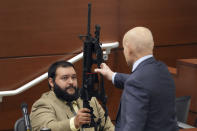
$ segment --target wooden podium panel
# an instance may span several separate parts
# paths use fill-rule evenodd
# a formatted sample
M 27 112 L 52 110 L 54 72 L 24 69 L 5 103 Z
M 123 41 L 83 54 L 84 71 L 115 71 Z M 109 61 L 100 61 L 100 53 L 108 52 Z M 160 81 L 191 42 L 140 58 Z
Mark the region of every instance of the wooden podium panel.
M 177 97 L 184 96 L 191 96 L 191 103 L 189 116 L 188 120 L 188 124 L 193 125 L 194 125 L 196 120 L 197 120 L 197 59 L 181 59 L 177 61 L 177 68 L 174 68 L 170 67 L 169 70 L 173 76 L 175 82 L 176 88 L 176 95 Z

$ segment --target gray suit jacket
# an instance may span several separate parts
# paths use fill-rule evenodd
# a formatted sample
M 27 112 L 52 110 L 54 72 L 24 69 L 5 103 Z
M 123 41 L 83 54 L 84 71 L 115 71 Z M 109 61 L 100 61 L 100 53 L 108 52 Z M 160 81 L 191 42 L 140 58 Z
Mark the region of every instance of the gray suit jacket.
M 131 75 L 125 74 L 117 73 L 115 77 L 115 85 L 116 87 L 124 89 L 122 95 L 116 120 L 116 125 L 115 130 L 118 131 L 174 131 L 178 130 L 176 119 L 175 106 L 175 86 L 172 78 L 165 64 L 161 62 L 157 61 L 152 57 L 140 63 Z
M 69 106 L 65 102 L 61 100 L 56 97 L 53 91 L 49 91 L 49 92 L 43 94 L 42 97 L 33 104 L 30 115 L 31 124 L 33 129 L 33 131 L 40 131 L 40 129 L 44 127 L 49 128 L 51 128 L 52 131 L 71 131 L 70 126 L 70 117 L 71 119 L 74 115 Z M 95 121 L 98 121 L 98 118 L 101 118 L 101 123 L 103 126 L 104 122 L 104 111 L 101 106 L 96 99 L 97 98 L 92 98 L 90 105 L 93 109 L 96 117 Z M 105 125 L 104 128 L 105 131 L 114 131 L 114 127 L 109 117 L 108 117 Z M 83 107 L 83 101 L 79 98 L 77 101 L 78 107 L 81 108 Z M 85 131 L 94 131 L 94 129 L 92 128 L 85 128 Z

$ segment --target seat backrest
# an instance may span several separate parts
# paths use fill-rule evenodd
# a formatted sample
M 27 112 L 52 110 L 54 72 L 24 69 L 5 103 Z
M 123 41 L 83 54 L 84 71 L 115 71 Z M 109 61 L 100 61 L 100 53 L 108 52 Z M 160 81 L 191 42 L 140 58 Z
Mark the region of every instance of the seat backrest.
M 184 96 L 176 98 L 176 108 L 177 120 L 181 122 L 186 123 L 187 121 L 189 111 L 191 99 L 191 96 Z
M 15 123 L 14 127 L 14 131 L 26 131 L 25 126 L 25 122 L 23 117 L 19 118 Z

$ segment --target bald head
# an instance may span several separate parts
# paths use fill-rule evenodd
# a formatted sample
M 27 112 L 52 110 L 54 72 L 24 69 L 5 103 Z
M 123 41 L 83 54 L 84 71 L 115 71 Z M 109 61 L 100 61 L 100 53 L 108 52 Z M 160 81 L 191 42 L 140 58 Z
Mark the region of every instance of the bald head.
M 125 52 L 124 54 L 130 57 L 125 59 L 128 59 L 126 60 L 132 59 L 131 61 L 132 63 L 136 60 L 143 56 L 153 54 L 153 48 L 154 44 L 153 37 L 151 32 L 148 28 L 142 27 L 135 27 L 127 32 L 124 36 L 123 41 L 123 43 L 124 51 L 126 47 L 127 49 L 128 50 L 123 52 Z
M 154 44 L 153 37 L 151 32 L 148 28 L 142 27 L 136 27 L 132 29 L 127 32 L 124 36 L 123 40 L 123 44 L 125 44 L 130 47 L 133 48 L 136 53 L 144 54 L 145 53 L 150 53 L 152 54 Z

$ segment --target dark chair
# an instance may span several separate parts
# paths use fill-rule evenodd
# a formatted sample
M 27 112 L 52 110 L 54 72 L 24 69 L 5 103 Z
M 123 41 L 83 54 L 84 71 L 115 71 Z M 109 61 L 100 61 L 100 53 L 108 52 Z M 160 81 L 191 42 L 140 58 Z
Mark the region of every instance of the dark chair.
M 25 127 L 25 123 L 23 117 L 19 118 L 15 123 L 14 127 L 14 131 L 26 131 Z
M 194 128 L 193 126 L 186 124 L 189 112 L 190 105 L 191 101 L 191 97 L 189 96 L 184 96 L 176 98 L 176 110 L 178 125 L 180 129 L 193 128 Z
M 184 96 L 176 98 L 176 106 L 177 120 L 180 122 L 186 123 L 187 121 L 189 110 L 191 98 L 190 96 Z

